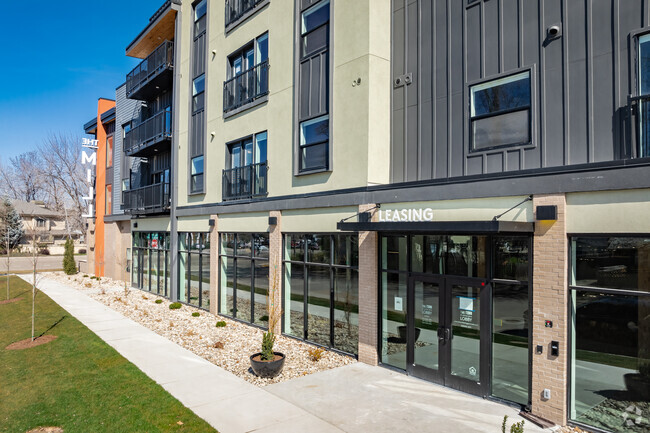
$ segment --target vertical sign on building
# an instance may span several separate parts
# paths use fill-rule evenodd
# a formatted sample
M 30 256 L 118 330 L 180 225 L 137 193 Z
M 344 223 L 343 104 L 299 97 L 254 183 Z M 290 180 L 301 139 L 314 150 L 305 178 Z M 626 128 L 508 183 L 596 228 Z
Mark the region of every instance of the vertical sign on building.
M 97 162 L 97 158 L 98 140 L 94 139 L 82 138 L 82 147 L 89 149 L 90 155 L 89 155 L 87 150 L 82 150 L 82 165 L 86 170 L 86 178 L 89 189 L 88 196 L 82 197 L 82 199 L 86 202 L 87 210 L 86 214 L 81 216 L 85 218 L 94 218 L 94 202 L 95 198 L 94 189 L 95 178 L 94 173 Z

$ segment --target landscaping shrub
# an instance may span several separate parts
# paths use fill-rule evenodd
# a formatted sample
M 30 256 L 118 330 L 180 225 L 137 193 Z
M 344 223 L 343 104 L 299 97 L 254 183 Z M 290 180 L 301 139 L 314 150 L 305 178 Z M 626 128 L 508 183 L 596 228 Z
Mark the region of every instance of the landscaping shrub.
M 218 349 L 222 349 L 224 348 L 224 344 L 223 343 L 219 341 L 220 342 L 215 342 L 213 345 L 213 347 Z
M 260 317 L 260 321 L 264 321 L 268 322 L 269 318 L 269 316 L 268 315 L 264 315 Z
M 160 304 L 164 301 L 160 299 L 156 299 L 155 302 L 156 304 Z
M 176 309 L 180 309 L 182 305 L 180 302 L 174 302 L 169 305 L 169 309 L 173 310 Z
M 88 278 L 88 275 L 86 274 L 83 275 L 84 278 Z
M 87 250 L 85 249 L 79 249 L 78 252 L 78 254 L 86 254 L 87 252 Z
M 226 322 L 224 321 L 218 321 L 215 326 L 218 327 L 224 327 L 226 326 Z
M 42 255 L 50 255 L 50 253 L 49 249 L 45 248 L 43 248 L 39 250 L 39 254 Z
M 193 312 L 192 315 L 192 317 L 199 317 L 200 315 L 200 313 L 198 312 Z
M 319 347 L 316 347 L 308 349 L 308 354 L 310 359 L 314 362 L 315 362 L 319 361 L 322 357 L 325 351 L 323 348 Z
M 72 239 L 68 239 L 65 244 L 64 251 L 63 262 L 63 266 L 64 272 L 68 275 L 72 275 L 77 273 L 76 264 L 74 258 L 74 244 Z

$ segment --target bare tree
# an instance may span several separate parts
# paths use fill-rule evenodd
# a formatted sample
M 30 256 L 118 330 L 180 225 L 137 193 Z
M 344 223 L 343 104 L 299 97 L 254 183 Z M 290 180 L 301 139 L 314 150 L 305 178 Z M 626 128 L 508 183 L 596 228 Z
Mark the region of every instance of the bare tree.
M 83 231 L 83 221 L 82 217 L 85 204 L 81 198 L 87 194 L 88 187 L 83 165 L 81 163 L 79 142 L 81 141 L 79 137 L 61 134 L 51 134 L 38 148 L 38 152 L 41 158 L 41 178 L 48 188 L 49 195 L 47 200 L 55 210 L 61 213 L 66 213 L 66 218 L 71 226 L 76 230 Z
M 32 278 L 32 302 L 31 325 L 32 329 L 31 338 L 33 342 L 35 339 L 35 303 L 37 292 L 38 292 L 37 285 L 40 279 L 38 272 L 39 246 L 40 236 L 36 224 L 36 220 L 33 220 L 26 224 L 28 228 L 30 246 L 31 250 Z
M 42 171 L 39 164 L 39 153 L 35 151 L 30 151 L 9 159 L 11 163 L 3 165 L 0 171 L 0 178 L 1 188 L 5 194 L 12 198 L 29 201 L 45 199 L 45 189 L 42 176 Z

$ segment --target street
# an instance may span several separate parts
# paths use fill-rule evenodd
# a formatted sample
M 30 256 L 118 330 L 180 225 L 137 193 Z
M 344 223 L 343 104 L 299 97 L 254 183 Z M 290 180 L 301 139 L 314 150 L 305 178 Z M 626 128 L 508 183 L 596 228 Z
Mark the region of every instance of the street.
M 59 256 L 37 256 L 37 270 L 42 271 L 46 271 L 63 270 L 63 255 Z M 23 273 L 32 270 L 33 266 L 32 257 L 10 257 L 10 265 L 9 272 L 19 272 Z M 7 270 L 7 261 L 6 257 L 0 257 L 0 272 L 5 273 Z M 75 260 L 77 267 L 80 260 L 85 262 L 87 255 L 76 255 Z

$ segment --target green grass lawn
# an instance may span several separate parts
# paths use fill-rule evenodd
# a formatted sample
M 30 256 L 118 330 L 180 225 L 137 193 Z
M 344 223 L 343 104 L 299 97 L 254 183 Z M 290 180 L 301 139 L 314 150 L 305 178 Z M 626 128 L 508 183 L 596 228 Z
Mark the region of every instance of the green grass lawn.
M 11 296 L 24 298 L 16 303 L 0 305 L 0 339 L 0 432 L 20 433 L 39 426 L 61 426 L 66 433 L 111 432 L 216 432 L 207 423 L 198 417 L 64 310 L 42 293 L 37 295 L 36 306 L 37 313 L 36 328 L 37 337 L 55 324 L 46 334 L 59 336 L 53 342 L 26 350 L 10 351 L 4 349 L 8 344 L 31 337 L 31 286 L 17 277 L 11 277 Z M 6 279 L 0 277 L 0 301 L 6 298 Z

